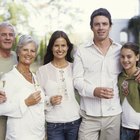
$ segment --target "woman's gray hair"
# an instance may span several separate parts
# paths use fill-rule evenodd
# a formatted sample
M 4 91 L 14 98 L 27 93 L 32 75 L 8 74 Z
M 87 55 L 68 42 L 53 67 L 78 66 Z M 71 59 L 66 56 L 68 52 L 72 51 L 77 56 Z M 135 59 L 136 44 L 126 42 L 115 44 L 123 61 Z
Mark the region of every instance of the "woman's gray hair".
M 18 53 L 21 48 L 30 43 L 34 43 L 34 44 L 36 48 L 36 52 L 38 49 L 38 44 L 34 38 L 32 36 L 28 35 L 22 35 L 19 39 L 18 44 L 17 42 L 17 47 L 16 52 Z

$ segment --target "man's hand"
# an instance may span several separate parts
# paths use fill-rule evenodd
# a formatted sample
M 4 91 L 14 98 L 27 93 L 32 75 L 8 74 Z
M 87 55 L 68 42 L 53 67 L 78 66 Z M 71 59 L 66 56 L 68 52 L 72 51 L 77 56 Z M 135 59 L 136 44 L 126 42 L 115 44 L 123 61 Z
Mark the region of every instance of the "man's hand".
M 112 88 L 102 87 L 96 87 L 94 91 L 94 96 L 100 98 L 110 99 L 113 98 L 114 94 L 113 93 L 113 89 Z
M 136 76 L 135 80 L 139 82 L 137 83 L 140 83 L 140 68 L 138 68 L 137 72 L 133 75 Z
M 0 92 L 0 104 L 5 102 L 7 100 L 5 92 L 1 91 Z
M 41 98 L 41 94 L 40 93 L 42 92 L 38 91 L 33 93 L 26 99 L 25 98 L 25 103 L 27 106 L 31 106 L 36 104 L 40 102 Z

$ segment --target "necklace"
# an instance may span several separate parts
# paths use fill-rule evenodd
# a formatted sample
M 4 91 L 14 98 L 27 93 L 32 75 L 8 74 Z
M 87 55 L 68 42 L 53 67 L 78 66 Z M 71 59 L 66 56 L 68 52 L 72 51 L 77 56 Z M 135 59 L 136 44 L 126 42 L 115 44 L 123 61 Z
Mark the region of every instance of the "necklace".
M 68 66 L 68 62 L 66 60 L 65 62 L 61 64 L 62 63 L 58 64 L 60 63 L 55 63 L 53 60 L 52 63 L 55 67 L 60 68 L 66 68 L 64 67 Z
M 39 88 L 39 85 L 35 79 L 32 73 L 33 72 L 28 71 L 30 72 L 25 72 L 22 68 L 18 67 L 16 67 L 16 68 L 22 75 L 26 80 L 33 84 L 35 90 L 36 92 Z
M 32 73 L 30 71 L 26 72 L 20 67 L 16 67 L 18 71 L 22 74 L 25 79 L 31 83 L 33 82 L 32 79 Z

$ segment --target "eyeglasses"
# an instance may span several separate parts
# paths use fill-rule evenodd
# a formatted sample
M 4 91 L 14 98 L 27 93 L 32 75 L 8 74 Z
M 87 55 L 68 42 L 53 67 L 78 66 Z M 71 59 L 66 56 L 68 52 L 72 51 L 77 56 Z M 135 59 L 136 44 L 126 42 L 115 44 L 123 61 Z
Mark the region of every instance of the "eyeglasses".
M 6 38 L 7 36 L 11 37 L 15 37 L 15 33 L 0 33 L 0 36 Z

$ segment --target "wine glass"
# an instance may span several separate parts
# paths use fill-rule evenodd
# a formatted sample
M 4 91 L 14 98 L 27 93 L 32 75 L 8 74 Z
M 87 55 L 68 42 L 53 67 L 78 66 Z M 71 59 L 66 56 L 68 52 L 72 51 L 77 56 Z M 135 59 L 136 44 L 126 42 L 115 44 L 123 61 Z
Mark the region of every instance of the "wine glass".
M 40 97 L 41 95 L 41 88 L 39 84 L 33 75 L 32 73 L 32 81 L 34 88 L 35 92 L 40 91 Z M 41 96 L 41 102 L 40 100 L 39 104 L 44 102 Z
M 109 91 L 110 89 L 113 94 L 114 90 L 114 81 L 113 80 L 109 80 L 105 83 L 105 87 L 108 88 L 109 88 Z M 112 102 L 112 98 L 108 99 L 107 98 L 109 105 L 109 106 L 108 110 L 112 110 L 113 108 L 112 104 L 113 106 Z
M 4 95 L 5 96 L 3 92 L 4 92 L 4 89 L 6 82 L 3 78 L 3 72 L 1 72 L 0 75 L 0 92 L 2 99 L 1 98 L 0 103 L 4 102 L 5 101 L 4 97 L 5 99 Z
M 6 86 L 5 85 L 6 82 L 3 78 L 4 73 L 2 72 L 0 72 L 0 90 L 4 90 L 2 89 Z

